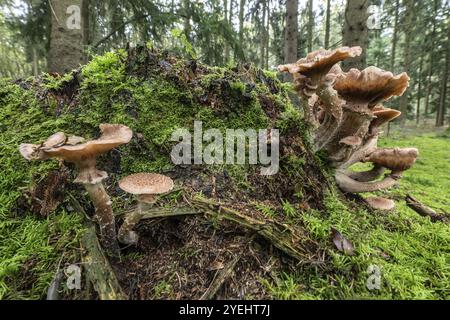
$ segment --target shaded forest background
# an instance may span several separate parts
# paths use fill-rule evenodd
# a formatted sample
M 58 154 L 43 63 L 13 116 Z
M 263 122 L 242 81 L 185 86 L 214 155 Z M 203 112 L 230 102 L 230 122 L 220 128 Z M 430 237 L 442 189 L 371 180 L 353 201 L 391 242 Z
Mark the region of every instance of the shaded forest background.
M 211 65 L 223 66 L 238 63 L 253 63 L 262 68 L 274 70 L 279 63 L 293 62 L 314 50 L 321 48 L 332 49 L 341 46 L 361 45 L 365 54 L 345 65 L 344 69 L 374 65 L 394 73 L 407 72 L 411 78 L 410 87 L 406 94 L 391 107 L 402 111 L 405 119 L 421 124 L 442 126 L 447 123 L 449 57 L 450 47 L 450 9 L 448 1 L 440 0 L 379 0 L 210 0 L 206 1 L 168 0 L 149 1 L 142 0 L 0 0 L 0 77 L 16 78 L 38 75 L 42 72 L 65 72 L 86 62 L 94 55 L 140 43 L 177 52 Z M 80 8 L 80 30 L 66 33 L 63 19 L 71 15 L 64 10 L 73 4 Z

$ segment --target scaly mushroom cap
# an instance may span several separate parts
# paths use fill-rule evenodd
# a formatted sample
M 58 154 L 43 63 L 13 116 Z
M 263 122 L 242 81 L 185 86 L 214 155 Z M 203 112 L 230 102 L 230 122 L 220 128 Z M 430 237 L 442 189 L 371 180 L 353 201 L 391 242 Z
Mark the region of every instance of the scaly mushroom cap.
M 129 193 L 137 195 L 151 195 L 165 193 L 173 189 L 174 184 L 171 178 L 160 174 L 150 173 L 137 173 L 125 177 L 119 181 L 119 187 L 123 190 Z
M 394 172 L 399 172 L 404 171 L 412 167 L 419 153 L 416 148 L 386 148 L 384 149 L 378 149 L 371 153 L 365 160 L 367 162 L 371 162 L 391 170 Z
M 337 76 L 336 81 L 334 85 L 334 89 L 337 90 L 340 96 L 349 101 L 366 102 L 370 105 L 373 106 L 382 101 L 386 101 L 393 96 L 401 96 L 408 86 L 409 78 L 405 72 L 395 76 L 391 73 L 373 66 L 372 66 L 360 71 L 357 69 L 351 69 L 348 73 L 343 73 Z
M 354 47 L 342 47 L 332 51 L 322 49 L 309 53 L 306 57 L 301 59 L 294 63 L 279 66 L 278 69 L 281 72 L 288 72 L 292 74 L 300 74 L 307 77 L 311 77 L 315 75 L 324 75 L 330 71 L 330 70 L 335 64 L 348 58 L 359 56 L 363 52 L 360 46 L 356 46 Z M 336 73 L 338 69 L 337 69 L 332 73 Z
M 395 206 L 395 202 L 389 199 L 384 198 L 380 197 L 368 197 L 370 198 L 366 198 L 365 200 L 369 205 L 371 207 L 374 209 L 379 210 L 392 210 Z

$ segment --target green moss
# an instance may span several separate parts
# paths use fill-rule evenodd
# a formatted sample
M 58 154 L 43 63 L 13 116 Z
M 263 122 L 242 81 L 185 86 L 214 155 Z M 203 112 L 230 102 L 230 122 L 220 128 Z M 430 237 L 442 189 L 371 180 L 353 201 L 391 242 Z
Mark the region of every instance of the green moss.
M 94 57 L 92 61 L 78 72 L 56 77 L 45 74 L 39 78 L 31 78 L 19 84 L 14 84 L 7 79 L 0 79 L 0 198 L 0 298 L 42 298 L 63 253 L 67 251 L 64 261 L 77 261 L 77 251 L 73 250 L 83 229 L 82 218 L 79 213 L 66 213 L 63 206 L 46 219 L 39 218 L 28 212 L 23 212 L 17 217 L 15 211 L 17 198 L 50 170 L 58 166 L 57 161 L 30 162 L 23 159 L 17 150 L 20 143 L 39 143 L 58 131 L 90 138 L 97 137 L 99 123 L 121 123 L 130 126 L 136 135 L 130 144 L 119 147 L 121 173 L 109 173 L 113 182 L 130 173 L 145 171 L 156 172 L 170 170 L 173 166 L 170 157 L 170 151 L 175 142 L 170 141 L 173 130 L 184 127 L 192 131 L 194 120 L 203 120 L 203 129 L 217 128 L 225 132 L 226 128 L 253 129 L 266 128 L 270 122 L 257 97 L 262 94 L 277 101 L 283 113 L 285 108 L 293 109 L 286 94 L 275 95 L 254 76 L 244 81 L 245 75 L 223 68 L 207 68 L 197 85 L 186 84 L 184 76 L 186 65 L 184 60 L 172 61 L 171 70 L 165 73 L 158 69 L 142 72 L 142 64 L 136 63 L 130 67 L 127 55 L 123 50 Z M 236 188 L 251 189 L 248 177 L 252 169 L 247 165 L 218 165 L 210 168 L 211 172 L 220 172 L 226 169 Z M 113 208 L 119 210 L 130 201 L 113 195 Z M 71 194 L 83 203 L 90 203 L 85 194 Z M 212 93 L 216 96 L 206 103 L 201 100 L 203 96 Z M 100 159 L 98 166 L 102 169 L 108 160 L 108 155 Z M 146 54 L 136 57 L 137 62 L 146 60 Z M 75 92 L 74 98 L 67 95 L 68 87 Z M 253 90 L 249 83 L 253 79 L 258 83 Z M 147 68 L 160 68 L 149 63 Z M 38 100 L 41 95 L 44 99 Z

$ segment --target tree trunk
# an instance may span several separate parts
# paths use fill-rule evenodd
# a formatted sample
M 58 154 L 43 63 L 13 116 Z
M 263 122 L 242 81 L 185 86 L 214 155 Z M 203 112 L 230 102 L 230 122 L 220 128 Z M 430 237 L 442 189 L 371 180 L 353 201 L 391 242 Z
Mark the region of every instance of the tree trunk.
M 245 58 L 244 51 L 243 53 L 242 47 L 244 39 L 244 18 L 245 4 L 245 0 L 240 0 L 239 9 L 239 47 L 240 45 L 239 55 L 242 60 L 246 59 Z
M 266 50 L 265 55 L 265 69 L 268 69 L 269 67 L 269 56 L 270 36 L 270 20 L 271 18 L 270 13 L 270 9 L 269 2 L 266 6 L 266 34 L 265 39 L 266 41 L 265 46 Z
M 37 77 L 39 72 L 37 52 L 35 47 L 34 46 L 32 50 L 33 60 L 33 74 L 36 78 Z
M 191 15 L 190 14 L 190 4 L 189 0 L 183 0 L 184 20 L 183 18 L 184 32 L 185 36 L 188 41 L 191 41 L 191 35 L 190 37 L 191 32 L 191 28 L 190 19 Z
M 51 16 L 51 25 L 50 46 L 48 58 L 48 68 L 50 72 L 56 72 L 62 74 L 71 70 L 86 62 L 86 56 L 84 52 L 84 24 L 82 10 L 84 0 L 49 0 Z
M 436 19 L 438 7 L 438 0 L 434 0 L 433 20 L 433 24 L 431 36 L 430 40 L 429 57 L 429 61 L 427 81 L 427 90 L 425 100 L 425 116 L 429 113 L 430 99 L 432 92 L 432 82 L 434 59 L 434 52 L 436 33 Z
M 228 63 L 229 59 L 230 52 L 229 48 L 228 41 L 229 40 L 225 39 L 225 45 L 224 56 L 225 64 Z M 224 11 L 224 22 L 228 23 L 228 1 L 226 0 L 223 1 Z
M 420 61 L 418 75 L 417 79 L 418 83 L 417 96 L 416 115 L 416 124 L 419 124 L 420 116 L 420 105 L 422 90 L 422 73 L 423 61 L 423 57 L 421 54 Z
M 266 20 L 267 0 L 263 0 L 262 15 L 261 29 L 260 46 L 260 67 L 264 69 L 265 61 L 265 52 L 266 38 L 265 40 L 266 34 L 265 22 Z
M 450 49 L 450 44 L 449 46 L 450 38 L 450 28 L 447 30 L 448 34 L 446 44 L 445 65 L 442 76 L 440 93 L 439 106 L 437 110 L 436 121 L 436 126 L 439 127 L 444 125 L 444 122 L 446 110 L 446 96 L 448 88 L 448 75 L 449 71 Z
M 330 29 L 331 11 L 330 0 L 327 0 L 326 15 L 325 34 L 325 38 L 324 43 L 325 49 L 329 49 L 330 43 Z
M 405 41 L 403 53 L 403 71 L 408 73 L 410 69 L 411 59 L 411 40 L 413 35 L 412 30 L 413 15 L 414 5 L 413 0 L 404 0 L 404 5 L 406 10 L 405 14 L 404 23 L 404 27 Z M 406 92 L 400 99 L 400 104 L 399 109 L 402 113 L 400 119 L 401 122 L 404 123 L 408 110 L 408 95 Z
M 368 44 L 368 30 L 367 25 L 368 15 L 367 10 L 369 1 L 365 0 L 347 0 L 345 11 L 345 18 L 343 30 L 343 46 L 360 46 L 362 49 L 362 54 L 358 57 L 353 58 L 343 62 L 342 66 L 345 71 L 351 68 L 365 69 L 366 63 L 366 55 Z
M 399 13 L 399 6 L 400 8 L 399 0 L 396 0 L 395 5 L 395 9 L 394 26 L 392 44 L 391 55 L 390 68 L 391 72 L 395 72 L 395 67 L 396 49 L 398 38 L 398 33 Z
M 297 61 L 298 32 L 298 0 L 286 0 L 286 19 L 285 34 L 284 57 L 284 63 L 292 63 Z M 292 77 L 285 72 L 284 80 L 288 80 Z
M 313 42 L 313 33 L 314 23 L 313 4 L 313 0 L 309 0 L 308 3 L 308 40 L 307 44 L 308 48 L 308 52 L 312 52 Z

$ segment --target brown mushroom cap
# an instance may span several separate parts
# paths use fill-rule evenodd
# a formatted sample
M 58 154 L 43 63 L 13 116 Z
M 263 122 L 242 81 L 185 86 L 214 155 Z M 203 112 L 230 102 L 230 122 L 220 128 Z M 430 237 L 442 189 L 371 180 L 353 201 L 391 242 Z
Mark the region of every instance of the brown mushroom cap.
M 67 138 L 64 132 L 58 132 L 49 137 L 42 145 L 42 147 L 47 148 L 55 147 L 58 146 L 62 145 L 66 142 Z
M 376 106 L 373 110 L 373 114 L 376 118 L 372 121 L 371 126 L 374 127 L 379 127 L 384 124 L 388 122 L 393 120 L 401 115 L 401 112 L 397 110 L 378 106 Z
M 356 136 L 347 136 L 339 141 L 339 143 L 347 145 L 347 146 L 356 147 L 362 144 L 362 140 L 360 137 Z
M 351 69 L 349 72 L 340 74 L 337 76 L 334 88 L 344 99 L 348 100 L 368 102 L 369 104 L 374 106 L 379 102 L 387 100 L 393 96 L 401 96 L 408 86 L 409 78 L 405 72 L 395 76 L 391 73 L 372 66 L 360 71 L 357 69 Z
M 278 69 L 281 72 L 288 72 L 292 74 L 301 74 L 308 77 L 316 75 L 324 75 L 330 71 L 330 70 L 335 64 L 348 58 L 359 56 L 362 52 L 361 47 L 357 46 L 353 47 L 342 47 L 332 51 L 322 49 L 309 53 L 306 57 L 301 59 L 294 63 L 279 66 Z
M 39 151 L 40 145 L 32 144 L 20 144 L 19 149 L 19 151 L 23 157 L 27 160 L 33 160 L 42 159 L 42 156 Z
M 117 124 L 101 124 L 100 127 L 102 134 L 98 139 L 86 142 L 86 143 L 71 145 L 66 145 L 55 148 L 45 149 L 44 152 L 51 157 L 61 158 L 62 159 L 69 162 L 77 163 L 85 159 L 95 157 L 98 155 L 105 153 L 118 146 L 129 142 L 132 137 L 132 130 L 126 126 Z
M 160 174 L 150 173 L 137 173 L 125 177 L 119 181 L 119 187 L 123 190 L 129 193 L 137 195 L 151 195 L 164 193 L 170 191 L 174 185 L 173 180 L 169 177 Z
M 379 210 L 392 210 L 395 206 L 395 202 L 392 200 L 380 197 L 369 197 L 364 200 L 374 209 Z
M 378 149 L 371 153 L 365 160 L 389 169 L 396 172 L 406 170 L 412 167 L 419 153 L 416 148 L 387 148 L 383 149 Z
M 26 144 L 21 144 L 19 150 L 23 157 L 28 160 L 44 160 L 50 158 L 57 158 L 69 162 L 75 163 L 79 171 L 78 175 L 74 182 L 85 184 L 95 184 L 100 182 L 107 177 L 107 173 L 96 169 L 95 167 L 96 161 L 96 156 L 104 153 L 122 144 L 128 143 L 132 137 L 132 130 L 126 126 L 118 124 L 101 124 L 100 127 L 102 134 L 98 139 L 82 143 L 85 140 L 81 137 L 73 136 L 68 139 L 64 133 L 60 132 L 51 136 L 46 142 L 40 145 Z

